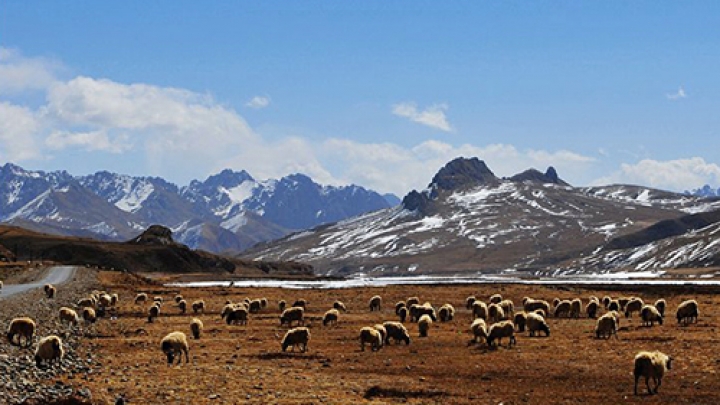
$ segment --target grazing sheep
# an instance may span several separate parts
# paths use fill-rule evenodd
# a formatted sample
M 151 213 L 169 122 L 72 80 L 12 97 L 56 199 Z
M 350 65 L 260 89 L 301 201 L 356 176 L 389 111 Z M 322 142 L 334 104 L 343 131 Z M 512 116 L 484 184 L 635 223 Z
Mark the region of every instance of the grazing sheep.
M 298 299 L 293 303 L 292 307 L 301 307 L 304 309 L 306 309 L 308 302 L 307 304 L 307 300 L 303 299 Z
M 683 323 L 685 326 L 689 323 L 697 322 L 697 318 L 699 314 L 697 301 L 693 300 L 688 300 L 681 303 L 678 307 L 676 313 L 676 317 L 679 323 Z
M 7 338 L 10 344 L 22 347 L 29 347 L 32 343 L 33 338 L 36 330 L 36 323 L 31 318 L 25 317 L 14 318 L 8 327 Z M 24 344 L 21 344 L 21 339 L 24 339 Z M 16 343 L 15 337 L 17 337 L 17 341 Z
M 264 297 L 263 296 L 260 300 L 261 308 L 266 308 L 268 304 L 268 299 Z
M 523 312 L 519 312 L 514 315 L 513 321 L 516 326 L 517 327 L 519 332 L 524 332 L 525 330 L 527 318 L 527 313 Z
M 634 367 L 634 376 L 635 380 L 634 389 L 634 394 L 638 395 L 637 389 L 639 378 L 644 376 L 648 393 L 652 396 L 653 393 L 657 394 L 664 375 L 666 371 L 671 369 L 672 357 L 658 351 L 651 352 L 641 351 L 635 356 Z M 651 389 L 649 383 L 649 378 L 652 378 L 656 388 Z
M 506 299 L 497 304 L 503 309 L 505 315 L 505 319 L 510 319 L 514 314 L 514 304 L 512 300 Z
M 559 318 L 559 317 L 570 316 L 572 309 L 572 305 L 571 301 L 565 300 L 561 300 L 555 308 L 553 314 L 553 316 Z
M 164 300 L 163 299 L 161 296 L 155 296 L 153 299 L 154 302 L 162 304 Z
M 193 318 L 190 324 L 190 328 L 194 339 L 200 339 L 201 333 L 203 329 L 204 326 L 202 321 L 201 320 L 197 318 Z
M 333 308 L 337 310 L 338 311 L 347 312 L 347 310 L 346 306 L 342 301 L 336 300 L 333 304 Z
M 90 307 L 95 307 L 96 303 L 95 299 L 91 297 L 87 297 L 87 298 L 80 299 L 77 303 L 77 307 L 79 308 Z
M 174 301 L 179 304 L 180 301 L 184 300 L 183 296 L 179 294 L 174 297 Z
M 666 301 L 663 299 L 658 299 L 654 304 L 654 305 L 661 315 L 664 317 L 665 310 L 667 305 Z
M 475 343 L 479 343 L 479 339 L 486 340 L 488 335 L 487 332 L 487 326 L 485 321 L 481 318 L 477 318 L 471 323 L 470 329 L 473 335 L 473 339 L 468 343 L 470 344 Z
M 644 305 L 644 303 L 642 299 L 638 298 L 632 298 L 625 306 L 625 317 L 628 318 L 632 316 L 632 313 L 641 311 Z
M 438 314 L 441 322 L 447 322 L 453 320 L 455 311 L 454 307 L 450 304 L 444 304 L 439 310 Z
M 52 286 L 52 284 L 45 284 L 43 287 L 45 293 L 47 294 L 47 293 Z
M 287 323 L 289 327 L 292 326 L 292 322 L 295 321 L 300 325 L 304 324 L 304 307 L 292 307 L 287 309 L 281 314 L 280 319 L 280 324 L 281 326 Z
M 98 303 L 100 307 L 106 308 L 111 306 L 112 299 L 110 295 L 106 293 L 104 293 L 98 297 Z
M 248 312 L 247 308 L 243 305 L 239 305 L 231 308 L 231 310 L 225 314 L 226 325 L 239 324 L 246 325 L 248 318 Z
M 418 297 L 411 297 L 406 300 L 406 307 L 409 308 L 413 305 L 419 305 L 420 303 L 420 301 Z
M 381 335 L 383 343 L 384 342 L 387 336 L 387 331 L 383 324 L 376 324 L 373 326 Z
M 606 295 L 607 296 L 604 296 L 601 302 L 605 309 L 608 309 L 608 307 L 612 299 L 611 297 Z
M 119 297 L 117 293 L 114 293 L 110 295 L 111 300 L 110 301 L 110 305 L 111 307 L 115 307 L 117 304 L 119 300 Z
M 396 315 L 399 315 L 399 312 L 401 308 L 406 308 L 406 304 L 404 301 L 400 301 L 396 303 L 395 307 L 395 311 Z
M 70 308 L 66 307 L 61 307 L 59 311 L 59 318 L 61 322 L 66 322 L 72 325 L 76 325 L 79 323 L 79 319 L 78 315 L 76 311 Z
M 177 304 L 182 314 L 185 314 L 186 312 L 187 306 L 187 302 L 183 299 L 177 303 Z
M 489 303 L 493 304 L 497 304 L 501 302 L 503 299 L 502 295 L 500 294 L 493 294 L 489 299 Z
M 338 318 L 339 316 L 339 312 L 338 310 L 333 308 L 324 313 L 323 320 L 322 319 L 323 326 L 327 326 L 329 324 L 337 325 Z
M 419 337 L 427 337 L 429 329 L 433 322 L 433 321 L 429 315 L 425 314 L 424 314 L 419 318 L 418 323 Z
M 542 309 L 537 309 L 533 311 L 532 312 L 537 314 L 543 317 L 543 318 L 547 318 L 547 313 Z
M 94 323 L 97 319 L 97 315 L 94 309 L 89 307 L 85 307 L 82 311 L 82 316 L 83 318 L 86 323 Z
M 621 310 L 621 306 L 618 300 L 611 300 L 608 305 L 607 308 L 608 311 L 615 311 L 619 312 Z
M 365 351 L 365 344 L 367 343 L 371 345 L 372 351 L 377 351 L 382 347 L 383 341 L 382 334 L 378 330 L 373 327 L 363 327 L 360 331 L 360 339 L 361 351 Z
M 513 344 L 517 344 L 516 339 L 514 335 L 514 331 L 515 327 L 512 321 L 508 320 L 493 324 L 488 331 L 487 343 L 489 347 L 492 347 L 495 340 L 497 340 L 497 345 L 501 345 L 501 340 L 506 337 L 509 338 L 508 348 L 510 348 Z
M 661 326 L 663 323 L 663 317 L 654 305 L 644 305 L 641 310 L 640 314 L 642 321 L 642 325 L 649 326 L 653 327 L 654 322 L 658 322 Z
M 382 299 L 380 296 L 376 295 L 377 296 L 374 296 L 370 299 L 369 304 L 370 311 L 380 311 L 381 309 L 381 305 Z
M 600 303 L 600 301 L 598 297 L 594 296 L 590 296 L 589 298 L 589 302 L 594 301 L 598 303 L 599 305 Z
M 499 322 L 499 321 L 504 319 L 505 317 L 505 313 L 502 307 L 501 308 L 498 304 L 492 303 L 488 306 L 488 320 L 492 322 Z
M 281 312 L 285 310 L 287 305 L 287 304 L 285 300 L 279 300 L 278 303 L 278 307 Z
M 481 318 L 487 320 L 488 314 L 488 309 L 487 305 L 483 302 L 478 300 L 476 300 L 473 304 L 472 310 L 474 319 L 475 318 Z
M 597 313 L 599 308 L 599 301 L 594 300 L 590 300 L 587 305 L 586 308 L 586 313 L 588 317 L 594 319 L 597 317 Z
M 557 297 L 553 299 L 552 303 L 553 307 L 557 307 L 557 305 L 562 301 Z
M 476 297 L 474 296 L 468 296 L 466 300 L 466 309 L 471 310 L 475 301 L 476 301 Z
M 595 333 L 597 339 L 604 338 L 609 339 L 613 335 L 615 335 L 616 339 L 619 339 L 617 335 L 617 323 L 616 318 L 613 313 L 607 313 L 598 318 L 596 325 Z
M 437 317 L 436 312 L 429 302 L 428 302 L 420 306 L 416 306 L 414 318 L 417 322 L 422 315 L 428 315 L 432 321 L 437 321 Z M 411 318 L 413 318 L 413 313 L 411 310 Z
M 387 332 L 385 339 L 385 344 L 389 344 L 391 338 L 397 343 L 404 341 L 408 345 L 410 344 L 411 340 L 409 333 L 403 324 L 398 322 L 388 321 L 383 323 L 383 325 Z
M 56 288 L 53 286 L 51 285 L 45 290 L 47 298 L 52 299 L 55 297 L 56 293 Z
M 262 308 L 261 301 L 257 299 L 253 300 L 252 300 L 249 305 L 249 312 L 252 313 L 256 313 L 260 312 Z
M 186 336 L 183 332 L 176 331 L 168 334 L 161 341 L 161 351 L 166 354 L 168 366 L 172 365 L 175 356 L 178 356 L 177 366 L 181 363 L 183 352 L 185 355 L 186 363 L 189 363 L 189 347 Z
M 525 312 L 532 312 L 538 309 L 542 309 L 546 314 L 550 313 L 550 304 L 546 301 L 542 300 L 526 299 L 523 304 L 523 308 Z
M 398 315 L 401 323 L 404 323 L 406 320 L 408 313 L 408 309 L 405 307 L 401 307 L 403 308 L 400 308 Z
M 545 332 L 546 336 L 550 336 L 550 329 L 546 322 L 544 318 L 539 315 L 535 313 L 527 313 L 526 323 L 530 336 L 535 336 L 536 332 L 540 331 Z
M 290 330 L 286 333 L 281 342 L 282 350 L 284 353 L 288 347 L 292 346 L 292 351 L 294 352 L 296 346 L 301 346 L 301 352 L 306 352 L 307 350 L 308 342 L 310 338 L 310 332 L 308 328 L 304 327 L 297 327 Z
M 39 341 L 34 356 L 37 367 L 41 367 L 42 362 L 51 363 L 56 362 L 61 362 L 65 354 L 62 346 L 62 342 L 61 338 L 55 335 L 51 335 L 43 338 Z
M 158 317 L 160 312 L 160 307 L 154 305 L 149 308 L 148 313 L 148 323 L 152 323 L 154 319 Z
M 192 309 L 195 314 L 197 314 L 199 312 L 200 312 L 204 313 L 205 307 L 205 302 L 202 300 L 197 300 L 192 303 Z
M 580 298 L 576 298 L 571 301 L 570 317 L 575 318 L 579 318 L 581 314 L 582 310 L 582 301 Z
M 620 328 L 621 318 L 620 313 L 617 311 L 610 311 L 606 313 L 609 314 L 615 318 L 617 328 L 619 329 Z
M 223 319 L 231 312 L 236 308 L 235 304 L 229 302 L 227 303 L 226 303 L 221 312 L 221 319 Z

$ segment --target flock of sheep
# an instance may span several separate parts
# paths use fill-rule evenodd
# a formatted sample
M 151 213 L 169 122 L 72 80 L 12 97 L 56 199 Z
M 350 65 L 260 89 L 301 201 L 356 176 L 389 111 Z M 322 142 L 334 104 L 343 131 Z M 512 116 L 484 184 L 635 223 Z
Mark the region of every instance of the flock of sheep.
M 526 297 L 522 301 L 522 310 L 517 312 L 513 301 L 495 293 L 485 302 L 471 295 L 464 302 L 472 317 L 469 329 L 472 337 L 468 344 L 486 344 L 490 348 L 500 345 L 506 338 L 508 348 L 517 343 L 516 333 L 528 331 L 530 336 L 543 335 L 549 338 L 551 330 L 546 320 L 548 316 L 573 318 L 586 317 L 596 319 L 595 338 L 617 338 L 622 312 L 627 318 L 639 313 L 643 325 L 650 327 L 657 323 L 662 326 L 667 305 L 664 299 L 646 305 L 640 297 L 602 298 L 590 297 L 584 307 L 581 299 L 548 301 Z M 369 345 L 372 351 L 378 351 L 392 342 L 410 345 L 411 341 L 410 333 L 404 324 L 408 321 L 417 324 L 418 337 L 428 337 L 432 323 L 453 321 L 456 309 L 447 302 L 436 311 L 430 302 L 421 303 L 417 296 L 395 304 L 395 313 L 398 319 L 363 327 L 359 331 L 360 351 Z M 290 307 L 283 299 L 278 302 L 280 327 L 286 325 L 289 329 L 280 342 L 283 353 L 289 348 L 306 352 L 311 335 L 309 328 L 304 326 L 307 301 L 299 298 Z M 78 301 L 77 310 L 63 306 L 59 311 L 59 320 L 72 326 L 81 326 L 82 322 L 93 323 L 117 305 L 118 295 L 94 290 L 90 295 Z M 635 395 L 640 378 L 644 378 L 649 393 L 657 393 L 665 371 L 670 369 L 672 358 L 660 352 L 640 352 L 635 358 Z M 247 324 L 249 316 L 269 307 L 267 298 L 247 299 L 237 303 L 227 301 L 219 315 L 228 324 Z M 160 347 L 170 365 L 176 360 L 180 365 L 184 354 L 185 362 L 189 362 L 190 347 L 186 334 L 180 331 L 172 331 L 161 340 Z M 33 343 L 36 326 L 32 319 L 24 317 L 12 319 L 6 337 L 11 344 L 29 348 Z M 38 340 L 35 356 L 37 365 L 62 361 L 64 354 L 62 339 L 54 334 Z M 676 311 L 677 322 L 683 324 L 697 322 L 699 312 L 696 300 L 681 302 Z M 332 307 L 325 312 L 322 321 L 323 326 L 336 326 L 341 316 L 348 309 L 342 301 L 335 301 Z M 160 316 L 165 299 L 157 295 L 147 310 L 149 323 Z M 193 317 L 188 327 L 194 339 L 201 339 L 204 324 L 198 317 Z M 369 312 L 382 311 L 382 297 L 375 295 L 368 301 Z M 188 305 L 182 295 L 175 295 L 174 303 L 181 314 L 186 314 Z M 202 299 L 191 303 L 193 314 L 204 313 L 207 307 Z M 145 305 L 150 299 L 146 293 L 138 293 L 133 301 L 137 305 Z M 44 291 L 49 299 L 56 295 L 56 287 L 47 284 Z M 650 389 L 649 379 L 654 381 L 655 387 Z M 604 308 L 605 314 L 598 315 Z

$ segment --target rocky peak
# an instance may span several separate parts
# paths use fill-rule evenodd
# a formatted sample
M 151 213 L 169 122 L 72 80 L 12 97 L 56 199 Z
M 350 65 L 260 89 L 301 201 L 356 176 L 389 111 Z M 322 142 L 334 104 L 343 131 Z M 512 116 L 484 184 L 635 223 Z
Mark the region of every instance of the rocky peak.
M 159 225 L 152 225 L 140 235 L 129 242 L 133 244 L 152 245 L 170 245 L 175 243 L 172 237 L 172 232 L 169 228 Z
M 430 187 L 436 186 L 438 189 L 451 190 L 479 184 L 494 184 L 498 182 L 498 178 L 494 174 L 487 166 L 485 162 L 475 157 L 469 159 L 460 157 L 453 160 L 448 163 L 442 168 L 438 172 L 433 178 Z
M 556 170 L 550 165 L 544 174 L 536 169 L 529 169 L 523 172 L 510 177 L 510 180 L 516 182 L 524 182 L 526 181 L 542 183 L 550 183 L 562 185 L 569 185 L 559 177 Z

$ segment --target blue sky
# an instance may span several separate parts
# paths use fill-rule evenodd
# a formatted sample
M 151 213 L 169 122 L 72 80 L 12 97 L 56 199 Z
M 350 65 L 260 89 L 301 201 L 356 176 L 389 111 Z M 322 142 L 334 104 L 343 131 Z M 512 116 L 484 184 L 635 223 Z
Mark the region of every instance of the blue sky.
M 618 1 L 458 2 L 257 2 L 41 2 L 5 1 L 0 8 L 0 162 L 10 161 L 32 169 L 65 169 L 76 175 L 107 169 L 135 175 L 160 175 L 181 185 L 228 167 L 247 170 L 260 179 L 302 171 L 322 183 L 341 184 L 354 183 L 403 196 L 411 188 L 423 188 L 437 169 L 455 156 L 479 156 L 500 176 L 509 176 L 532 166 L 542 170 L 552 164 L 571 184 L 633 183 L 680 191 L 708 184 L 720 187 L 720 133 L 720 2 Z

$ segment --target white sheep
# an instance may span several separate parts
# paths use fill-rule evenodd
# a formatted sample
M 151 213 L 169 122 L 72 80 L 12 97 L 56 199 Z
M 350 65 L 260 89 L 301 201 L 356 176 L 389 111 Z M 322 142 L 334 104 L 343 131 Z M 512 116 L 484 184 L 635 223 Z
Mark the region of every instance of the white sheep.
M 247 308 L 243 305 L 237 305 L 229 307 L 231 309 L 222 316 L 225 317 L 227 325 L 234 324 L 239 324 L 246 325 L 248 318 L 248 312 Z
M 61 307 L 59 310 L 59 320 L 62 322 L 66 322 L 72 325 L 77 325 L 79 322 L 79 318 L 77 312 L 70 308 L 66 307 Z
M 110 294 L 104 293 L 98 297 L 98 303 L 101 307 L 106 308 L 111 306 L 112 300 L 112 298 Z
M 492 347 L 495 340 L 497 340 L 497 344 L 500 345 L 502 338 L 509 338 L 508 348 L 510 348 L 513 344 L 517 344 L 516 339 L 514 335 L 514 331 L 515 327 L 512 321 L 507 320 L 491 325 L 488 331 L 487 343 L 489 347 Z
M 635 298 L 631 298 L 625 306 L 625 317 L 627 318 L 632 317 L 633 312 L 640 312 L 645 304 L 641 298 L 633 297 Z
M 195 340 L 200 339 L 201 333 L 204 327 L 203 323 L 200 319 L 196 318 L 193 318 L 190 324 L 190 326 L 191 332 Z
M 370 311 L 380 311 L 381 309 L 382 298 L 380 296 L 376 295 L 371 298 L 369 302 L 369 307 Z
M 367 343 L 371 345 L 372 351 L 376 351 L 380 349 L 383 344 L 383 340 L 381 332 L 373 327 L 363 327 L 360 331 L 360 341 L 361 351 L 365 351 L 365 344 Z
M 475 301 L 477 300 L 475 296 L 470 296 L 466 298 L 466 309 L 471 310 Z
M 205 302 L 202 300 L 197 300 L 192 303 L 192 309 L 195 314 L 199 313 L 197 312 L 203 312 L 204 314 L 205 306 Z
M 688 300 L 681 303 L 678 307 L 676 312 L 676 316 L 678 323 L 682 323 L 686 325 L 689 323 L 697 322 L 697 318 L 699 314 L 697 301 L 693 300 Z
M 292 307 L 287 309 L 281 314 L 280 319 L 280 325 L 288 324 L 288 326 L 292 326 L 292 322 L 295 321 L 300 325 L 304 324 L 304 307 Z
M 141 304 L 147 301 L 147 294 L 143 293 L 139 293 L 139 294 L 135 296 L 135 305 Z
M 78 308 L 91 307 L 95 307 L 96 305 L 96 300 L 92 297 L 87 297 L 79 300 L 76 304 Z
M 399 312 L 401 308 L 406 308 L 406 304 L 404 301 L 400 301 L 396 303 L 395 307 L 395 311 L 396 315 L 399 315 Z
M 333 303 L 333 308 L 337 310 L 338 311 L 347 312 L 347 309 L 345 304 L 341 301 L 338 300 Z
M 597 313 L 599 309 L 599 301 L 594 300 L 590 300 L 587 305 L 586 308 L 586 313 L 588 317 L 594 319 L 597 317 Z
M 177 366 L 181 363 L 183 352 L 185 355 L 186 363 L 189 363 L 189 345 L 186 336 L 183 332 L 176 331 L 168 334 L 161 341 L 161 351 L 166 354 L 168 365 L 172 365 L 175 356 L 178 356 Z
M 62 339 L 54 334 L 43 338 L 39 341 L 34 356 L 37 367 L 40 367 L 43 362 L 50 363 L 57 361 L 57 362 L 61 362 L 65 354 L 62 345 Z
M 667 302 L 663 299 L 658 299 L 654 304 L 654 305 L 661 315 L 664 317 L 665 310 L 667 305 Z
M 533 312 L 533 313 L 527 313 L 526 324 L 530 336 L 535 336 L 536 332 L 543 331 L 548 337 L 550 334 L 550 329 L 548 325 L 543 317 Z
M 617 300 L 620 306 L 620 310 L 624 311 L 626 306 L 634 297 L 619 297 Z
M 478 343 L 478 339 L 486 340 L 488 335 L 487 334 L 487 326 L 485 321 L 481 318 L 477 318 L 473 320 L 473 321 L 470 327 L 471 332 L 474 338 L 468 343 L 470 344 L 474 343 Z
M 495 322 L 499 322 L 499 321 L 504 319 L 505 317 L 505 313 L 502 307 L 501 308 L 498 304 L 492 303 L 488 306 L 488 321 Z
M 281 312 L 285 310 L 287 305 L 286 301 L 284 300 L 279 300 L 278 303 L 278 307 Z
M 301 352 L 307 352 L 308 343 L 310 338 L 310 332 L 308 328 L 304 327 L 297 327 L 292 329 L 291 329 L 286 333 L 281 342 L 282 351 L 285 352 L 288 347 L 292 346 L 293 353 L 297 345 L 301 348 Z
M 504 313 L 504 319 L 509 319 L 514 316 L 514 305 L 513 301 L 508 299 L 504 299 L 499 303 L 497 304 L 503 309 Z
M 431 318 L 428 314 L 424 314 L 419 318 L 418 323 L 419 336 L 422 337 L 427 337 L 429 329 L 433 322 Z
M 11 345 L 16 345 L 22 347 L 29 347 L 32 343 L 36 328 L 36 323 L 31 318 L 25 317 L 21 317 L 19 318 L 14 318 L 11 322 L 8 328 L 7 337 L 8 340 Z M 21 342 L 21 339 L 24 340 L 24 346 Z
M 300 307 L 304 309 L 307 307 L 308 303 L 306 299 L 301 298 L 301 299 L 296 300 L 293 304 L 292 307 Z
M 328 324 L 337 325 L 338 318 L 339 316 L 339 312 L 338 310 L 333 308 L 325 312 L 325 313 L 322 320 L 323 326 L 327 326 Z
M 261 297 L 260 300 L 261 308 L 266 308 L 268 304 L 268 299 L 265 297 Z
M 613 334 L 618 340 L 617 331 L 617 323 L 615 315 L 612 313 L 606 313 L 597 320 L 595 332 L 597 339 L 604 337 L 608 340 Z
M 184 300 L 183 296 L 179 294 L 174 297 L 174 300 L 178 305 L 180 301 Z
M 157 296 L 153 297 L 153 299 L 154 302 L 162 304 L 164 301 L 164 299 L 160 296 Z
M 410 307 L 410 318 L 411 322 L 417 322 L 422 315 L 428 315 L 431 319 L 436 322 L 437 318 L 434 308 L 428 303 L 422 305 L 414 304 Z
M 82 311 L 82 316 L 86 323 L 95 323 L 96 319 L 97 319 L 97 315 L 94 309 L 89 307 L 85 307 Z
M 657 394 L 664 375 L 666 371 L 671 369 L 672 357 L 658 351 L 651 352 L 641 351 L 635 356 L 634 365 L 634 377 L 635 381 L 634 388 L 634 394 L 638 396 L 637 388 L 640 377 L 644 377 L 647 389 L 649 395 Z M 650 378 L 652 378 L 656 388 L 651 389 L 649 383 Z
M 610 311 L 617 311 L 617 312 L 621 311 L 622 306 L 618 300 L 612 300 L 608 303 L 607 310 Z
M 608 309 L 608 307 L 612 299 L 611 297 L 606 295 L 606 297 L 605 295 L 601 301 L 601 302 L 605 309 Z
M 642 320 L 642 324 L 646 326 L 653 326 L 654 322 L 658 322 L 661 326 L 663 323 L 663 317 L 654 305 L 644 305 L 640 311 L 640 315 Z
M 398 313 L 399 318 L 401 323 L 404 323 L 406 320 L 408 313 L 408 309 L 405 307 L 401 307 Z
M 411 297 L 406 300 L 406 307 L 409 308 L 413 305 L 419 305 L 420 301 L 418 297 Z
M 542 309 L 546 314 L 550 314 L 550 305 L 547 301 L 543 300 L 537 300 L 530 298 L 525 298 L 523 304 L 523 308 L 525 312 L 530 312 L 534 311 L 538 309 Z
M 262 307 L 262 305 L 261 301 L 262 300 L 256 299 L 250 301 L 249 308 L 249 312 L 252 313 L 257 313 L 261 311 Z
M 487 320 L 488 316 L 488 307 L 484 302 L 477 300 L 473 303 L 472 310 L 474 319 L 475 318 L 481 318 Z
M 153 319 L 158 317 L 160 312 L 160 307 L 154 305 L 149 308 L 148 313 L 148 323 L 151 323 L 155 320 Z
M 558 317 L 570 316 L 572 311 L 572 305 L 571 301 L 567 300 L 561 300 L 555 307 L 553 314 L 554 317 Z
M 571 301 L 570 317 L 575 318 L 579 318 L 581 314 L 582 310 L 582 301 L 580 298 L 576 298 Z
M 185 314 L 186 312 L 187 306 L 187 302 L 183 299 L 181 299 L 178 303 L 177 301 L 177 305 L 181 312 L 181 314 Z
M 119 297 L 117 293 L 114 293 L 110 295 L 111 300 L 110 301 L 110 305 L 111 307 L 115 307 L 117 304 L 119 300 Z
M 387 331 L 383 324 L 375 324 L 373 327 L 380 333 L 382 337 L 382 341 L 384 342 L 387 336 Z
M 516 312 L 513 318 L 513 321 L 519 332 L 524 332 L 525 330 L 527 319 L 527 313 L 523 311 L 521 312 Z
M 493 304 L 497 304 L 501 302 L 503 299 L 502 295 L 500 294 L 494 294 L 489 298 L 489 302 Z
M 447 322 L 453 320 L 455 312 L 455 311 L 454 307 L 450 304 L 445 304 L 439 309 L 438 314 L 439 318 L 441 322 Z
M 403 341 L 408 345 L 410 344 L 411 340 L 409 333 L 403 324 L 398 322 L 391 321 L 387 321 L 383 323 L 383 325 L 387 332 L 385 339 L 385 344 L 389 344 L 391 338 L 397 343 Z

